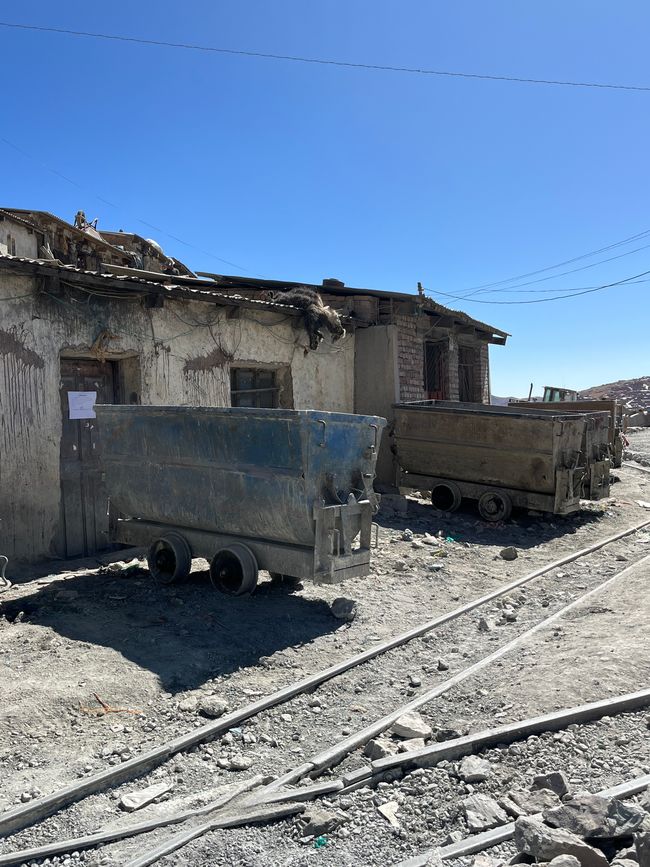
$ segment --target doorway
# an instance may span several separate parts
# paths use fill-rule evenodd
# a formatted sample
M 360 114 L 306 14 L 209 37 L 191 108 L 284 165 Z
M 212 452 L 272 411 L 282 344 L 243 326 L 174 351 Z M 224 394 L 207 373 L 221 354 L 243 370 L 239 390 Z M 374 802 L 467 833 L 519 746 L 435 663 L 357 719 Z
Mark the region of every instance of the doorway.
M 466 346 L 460 345 L 458 349 L 459 357 L 459 400 L 462 402 L 481 402 L 481 395 L 479 387 L 480 357 L 478 350 L 472 346 Z
M 427 400 L 446 400 L 448 396 L 447 391 L 448 369 L 448 341 L 424 342 L 424 360 L 425 364 L 424 377 L 425 391 Z
M 61 554 L 67 558 L 87 556 L 110 547 L 110 529 L 108 498 L 102 478 L 101 456 L 96 419 L 92 415 L 92 393 L 96 393 L 96 403 L 119 403 L 118 362 L 62 358 L 60 393 L 62 416 L 62 431 L 60 461 L 61 495 Z

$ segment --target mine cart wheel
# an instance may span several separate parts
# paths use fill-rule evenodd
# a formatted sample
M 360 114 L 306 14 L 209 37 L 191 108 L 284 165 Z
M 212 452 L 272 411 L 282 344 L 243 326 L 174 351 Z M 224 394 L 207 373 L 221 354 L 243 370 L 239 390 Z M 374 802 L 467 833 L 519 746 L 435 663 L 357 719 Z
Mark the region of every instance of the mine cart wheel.
M 457 484 L 452 481 L 437 482 L 432 488 L 431 493 L 431 501 L 434 508 L 446 512 L 453 512 L 457 510 L 461 504 L 462 496 L 460 489 Z
M 157 539 L 152 543 L 148 551 L 147 558 L 149 571 L 156 582 L 165 585 L 181 581 L 187 578 L 190 572 L 192 557 L 190 547 L 182 535 L 175 533 L 169 533 Z
M 508 494 L 497 490 L 484 492 L 478 501 L 478 512 L 485 521 L 494 522 L 503 521 L 508 519 L 512 512 L 512 502 Z
M 227 594 L 237 596 L 253 592 L 257 584 L 258 578 L 258 564 L 252 551 L 244 545 L 239 543 L 235 543 L 227 547 L 219 550 L 215 555 L 210 566 L 210 576 L 213 586 L 220 591 Z

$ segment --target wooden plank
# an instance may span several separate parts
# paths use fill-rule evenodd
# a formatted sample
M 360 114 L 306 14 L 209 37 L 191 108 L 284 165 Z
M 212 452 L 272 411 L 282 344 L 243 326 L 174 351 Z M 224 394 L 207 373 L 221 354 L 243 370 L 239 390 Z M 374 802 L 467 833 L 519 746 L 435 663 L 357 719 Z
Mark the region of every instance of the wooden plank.
M 645 473 L 650 473 L 650 467 L 646 467 L 634 462 L 630 461 L 623 461 L 622 466 L 624 467 L 641 471 Z
M 342 780 L 334 780 L 326 782 L 319 783 L 309 786 L 275 791 L 269 792 L 267 786 L 258 794 L 251 797 L 246 800 L 246 804 L 269 803 L 278 803 L 287 801 L 296 802 L 300 802 L 312 800 L 322 795 L 336 793 L 340 792 L 344 788 L 344 784 Z
M 549 731 L 557 731 L 575 723 L 582 723 L 609 715 L 631 711 L 650 704 L 650 688 L 636 692 L 548 713 L 540 716 L 482 731 L 413 751 L 376 760 L 370 763 L 373 773 L 381 773 L 394 768 L 429 767 L 441 761 L 456 759 L 479 751 L 499 743 L 509 743 L 536 734 Z
M 38 798 L 27 804 L 18 806 L 0 815 L 0 835 L 8 835 L 33 824 L 88 795 L 111 787 L 149 771 L 172 755 L 218 735 L 265 710 L 283 703 L 350 669 L 427 633 L 553 570 L 576 560 L 650 525 L 650 518 L 582 549 L 578 550 L 469 602 L 450 612 L 400 634 L 391 639 L 294 683 L 205 725 L 177 737 L 115 767 L 111 767 Z
M 98 832 L 78 838 L 69 839 L 47 844 L 30 849 L 11 852 L 0 855 L 0 867 L 9 867 L 22 864 L 28 861 L 46 858 L 65 853 L 93 848 L 97 846 L 146 833 L 158 828 L 180 823 L 187 820 L 205 815 L 226 805 L 236 797 L 260 785 L 264 779 L 263 775 L 258 775 L 234 786 L 222 796 L 204 807 L 120 827 Z
M 472 676 L 508 653 L 522 642 L 544 629 L 590 598 L 601 593 L 615 582 L 620 580 L 633 570 L 646 566 L 650 561 L 650 554 L 619 572 L 513 639 L 487 656 L 448 679 L 343 740 L 309 759 L 317 770 L 322 770 L 337 764 L 350 753 L 387 729 L 403 714 L 416 710 L 448 691 L 454 686 Z
M 262 805 L 243 809 L 238 813 L 227 816 L 219 816 L 191 829 L 183 831 L 152 849 L 125 864 L 124 867 L 147 867 L 155 863 L 163 857 L 177 851 L 193 840 L 213 830 L 250 824 L 273 821 L 304 811 L 304 803 L 287 803 L 286 804 Z

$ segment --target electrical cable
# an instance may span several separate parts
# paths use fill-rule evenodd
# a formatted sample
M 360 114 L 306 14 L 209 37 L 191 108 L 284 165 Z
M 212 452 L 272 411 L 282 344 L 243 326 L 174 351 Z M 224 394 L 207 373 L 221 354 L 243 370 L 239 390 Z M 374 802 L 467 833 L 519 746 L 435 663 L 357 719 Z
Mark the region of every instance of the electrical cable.
M 430 294 L 440 295 L 441 296 L 458 300 L 468 300 L 472 303 L 490 304 L 497 305 L 517 305 L 541 303 L 564 299 L 574 298 L 583 295 L 592 293 L 609 288 L 629 283 L 640 277 L 650 274 L 650 270 L 648 270 L 621 280 L 576 292 L 555 296 L 551 298 L 543 298 L 524 300 L 501 301 L 497 300 L 485 300 L 473 298 L 469 298 L 439 291 L 430 290 Z
M 0 136 L 0 141 L 34 162 L 49 172 L 69 183 L 83 192 L 87 193 L 113 208 L 117 210 L 121 210 L 128 214 L 129 212 L 120 205 L 107 200 L 96 192 L 79 184 L 75 181 L 47 164 L 4 136 Z M 265 277 L 266 275 L 260 274 L 236 263 L 218 256 L 195 245 L 155 225 L 136 216 L 132 215 L 137 222 L 176 241 L 186 247 L 192 249 L 217 261 L 258 277 Z
M 538 294 L 559 292 L 558 287 L 552 288 L 523 289 L 511 288 L 503 288 L 496 290 L 486 290 L 486 294 L 492 294 L 492 292 L 518 294 Z M 584 286 L 561 290 L 564 291 L 574 293 L 579 293 L 587 289 L 599 288 L 595 286 Z M 650 282 L 650 278 L 643 279 L 634 281 L 630 281 L 630 284 L 638 284 Z
M 508 288 L 512 289 L 524 287 L 551 280 L 581 271 L 587 270 L 594 267 L 631 255 L 646 249 L 650 248 L 650 243 L 634 249 L 587 265 L 583 265 L 576 268 L 532 280 L 522 283 L 516 284 Z M 489 292 L 497 293 L 503 290 L 498 287 L 492 290 L 482 289 L 467 293 L 460 297 L 464 299 L 471 299 L 474 295 Z
M 508 278 L 467 288 L 460 291 L 472 293 L 475 290 L 491 288 L 539 274 L 567 265 L 571 264 L 582 259 L 605 252 L 623 245 L 640 239 L 646 237 L 650 234 L 650 229 L 648 229 L 629 237 L 600 248 L 537 270 L 531 271 Z
M 189 43 L 166 41 L 102 33 L 0 21 L 0 26 L 8 28 L 114 41 L 153 46 L 241 56 L 248 57 L 345 68 L 447 77 L 570 87 L 603 89 L 627 91 L 650 92 L 650 86 L 532 78 L 516 76 L 485 74 L 412 67 L 335 60 L 248 50 L 226 48 Z

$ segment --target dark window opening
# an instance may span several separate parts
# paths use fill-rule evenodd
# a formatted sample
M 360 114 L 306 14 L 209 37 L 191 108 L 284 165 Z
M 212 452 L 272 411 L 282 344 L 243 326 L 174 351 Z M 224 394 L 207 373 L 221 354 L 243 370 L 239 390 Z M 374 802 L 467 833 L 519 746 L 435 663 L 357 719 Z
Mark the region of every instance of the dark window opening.
M 275 408 L 279 406 L 279 389 L 275 370 L 260 368 L 232 368 L 231 373 L 231 406 L 236 407 Z
M 424 378 L 426 398 L 432 400 L 444 400 L 448 398 L 447 387 L 447 370 L 448 348 L 446 340 L 436 342 L 426 342 L 424 358 L 425 365 Z
M 482 397 L 480 387 L 480 356 L 477 348 L 468 346 L 459 346 L 459 400 L 462 402 L 481 402 Z

